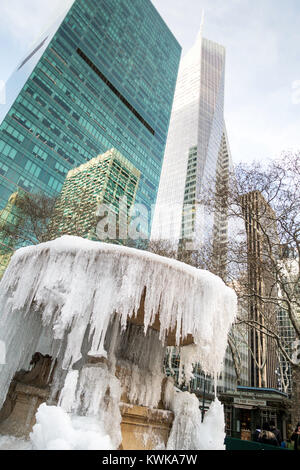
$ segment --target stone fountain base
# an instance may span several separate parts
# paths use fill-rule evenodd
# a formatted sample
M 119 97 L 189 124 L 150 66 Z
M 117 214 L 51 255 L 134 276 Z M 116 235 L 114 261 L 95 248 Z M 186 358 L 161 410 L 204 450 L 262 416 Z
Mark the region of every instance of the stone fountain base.
M 9 397 L 6 401 L 0 415 L 0 434 L 14 436 L 20 438 L 28 438 L 35 423 L 35 415 L 40 405 L 48 399 L 49 391 L 44 389 L 20 383 L 15 383 L 13 387 L 13 391 L 9 393 Z
M 120 407 L 122 418 L 121 428 L 122 436 L 122 442 L 121 449 L 126 450 L 152 450 L 158 447 L 162 444 L 166 445 L 168 440 L 173 421 L 173 413 L 169 411 L 149 408 L 141 406 L 124 404 L 122 403 Z
M 49 372 L 51 376 L 51 362 L 48 357 L 40 355 L 32 370 L 28 372 L 17 373 L 11 384 L 8 395 L 3 407 L 0 412 L 0 434 L 13 436 L 19 438 L 28 439 L 33 427 L 35 423 L 35 415 L 40 405 L 48 400 L 50 395 L 49 378 Z M 120 450 L 150 450 L 162 445 L 166 445 L 173 422 L 173 412 L 161 409 L 152 409 L 148 407 L 133 405 L 129 403 L 121 402 L 120 407 L 122 419 L 121 425 L 122 439 Z

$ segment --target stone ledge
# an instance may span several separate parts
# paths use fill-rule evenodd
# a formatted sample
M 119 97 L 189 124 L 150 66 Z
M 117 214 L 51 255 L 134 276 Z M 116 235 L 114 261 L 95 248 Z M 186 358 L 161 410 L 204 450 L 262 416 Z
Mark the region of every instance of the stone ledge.
M 122 444 L 121 449 L 126 450 L 148 450 L 155 449 L 159 445 L 166 445 L 169 437 L 174 417 L 172 412 L 167 410 L 153 409 L 137 405 L 133 405 L 124 403 L 120 403 L 120 409 L 122 417 L 121 427 L 122 435 Z
M 125 403 L 120 403 L 120 409 L 123 421 L 139 421 L 141 425 L 143 422 L 145 426 L 146 425 L 159 426 L 163 425 L 170 426 L 173 422 L 174 416 L 172 412 L 168 410 L 163 410 L 150 408 L 137 405 L 133 405 Z
M 18 382 L 15 389 L 15 393 L 33 396 L 43 399 L 46 401 L 48 399 L 49 393 L 49 388 L 44 389 L 31 385 L 23 384 Z

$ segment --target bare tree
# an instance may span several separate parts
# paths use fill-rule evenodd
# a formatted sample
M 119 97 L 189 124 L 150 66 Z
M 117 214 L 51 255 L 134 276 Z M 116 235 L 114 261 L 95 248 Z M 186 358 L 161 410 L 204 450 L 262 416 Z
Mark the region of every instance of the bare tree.
M 287 153 L 277 160 L 271 161 L 266 164 L 254 163 L 249 165 L 241 164 L 237 166 L 230 176 L 229 183 L 220 181 L 215 185 L 211 184 L 201 196 L 199 201 L 211 215 L 227 211 L 229 223 L 229 235 L 227 245 L 226 269 L 222 272 L 216 272 L 216 263 L 203 259 L 202 263 L 209 269 L 222 277 L 226 284 L 234 288 L 240 301 L 247 305 L 248 314 L 237 318 L 235 326 L 244 325 L 248 328 L 249 335 L 256 340 L 256 350 L 250 347 L 249 352 L 256 367 L 262 371 L 269 367 L 277 370 L 277 376 L 283 390 L 287 391 L 290 385 L 290 378 L 287 373 L 288 368 L 292 369 L 294 378 L 293 383 L 295 387 L 300 381 L 300 210 L 300 154 Z M 239 362 L 236 349 L 229 336 L 229 342 L 236 365 L 236 371 L 239 372 Z M 211 242 L 211 246 L 205 248 L 212 253 L 212 258 L 218 255 L 218 247 Z M 268 365 L 271 355 L 274 363 Z
M 25 245 L 33 245 L 51 240 L 66 234 L 87 237 L 89 232 L 96 228 L 97 218 L 86 204 L 87 195 L 83 188 L 80 198 L 70 200 L 65 196 L 51 197 L 41 192 L 34 193 L 30 193 L 23 191 L 16 192 L 10 198 L 6 206 L 0 213 L 0 238 L 2 247 L 2 251 L 7 250 L 13 251 L 19 247 Z
M 213 216 L 226 212 L 228 216 L 229 231 L 224 265 L 224 245 L 220 246 L 215 239 L 206 241 L 199 251 L 186 250 L 184 240 L 177 250 L 167 241 L 150 242 L 148 249 L 156 253 L 178 259 L 199 268 L 206 269 L 222 277 L 225 283 L 236 291 L 241 307 L 233 328 L 228 337 L 228 345 L 232 354 L 238 385 L 241 379 L 242 361 L 240 355 L 241 345 L 246 348 L 253 364 L 260 372 L 262 379 L 258 386 L 266 386 L 266 368 L 272 369 L 274 379 L 280 382 L 285 392 L 290 385 L 286 367 L 291 367 L 295 373 L 300 371 L 300 358 L 293 348 L 298 342 L 300 350 L 300 163 L 300 155 L 289 153 L 277 160 L 271 161 L 267 164 L 254 163 L 249 165 L 241 164 L 236 167 L 228 180 L 219 179 L 215 185 L 213 181 L 205 187 L 205 192 L 199 197 L 198 204 L 205 206 L 205 211 Z M 287 336 L 282 335 L 284 328 L 290 332 Z M 251 343 L 251 339 L 256 338 L 256 347 Z M 218 260 L 222 257 L 222 270 Z
M 202 199 L 211 212 L 227 210 L 231 229 L 229 233 L 227 262 L 224 281 L 236 290 L 239 297 L 250 301 L 254 298 L 265 322 L 260 323 L 259 319 L 250 318 L 241 320 L 256 328 L 262 330 L 264 334 L 273 338 L 283 355 L 295 366 L 300 365 L 287 352 L 276 329 L 278 323 L 274 324 L 269 315 L 273 316 L 273 307 L 284 312 L 290 321 L 295 333 L 296 338 L 300 339 L 300 297 L 299 293 L 300 277 L 300 155 L 287 154 L 280 160 L 270 162 L 266 167 L 260 164 L 246 165 L 239 165 L 231 176 L 229 188 L 222 188 L 221 184 L 217 185 L 212 192 Z M 265 289 L 257 289 L 260 281 Z M 257 203 L 252 203 L 255 198 Z M 253 279 L 248 273 L 253 274 Z
M 27 244 L 35 244 L 43 242 L 50 238 L 48 228 L 50 219 L 56 202 L 56 198 L 49 197 L 42 193 L 28 193 L 24 191 L 20 191 L 13 194 L 10 198 L 5 208 L 1 211 L 0 218 L 0 233 L 1 241 L 12 249 Z

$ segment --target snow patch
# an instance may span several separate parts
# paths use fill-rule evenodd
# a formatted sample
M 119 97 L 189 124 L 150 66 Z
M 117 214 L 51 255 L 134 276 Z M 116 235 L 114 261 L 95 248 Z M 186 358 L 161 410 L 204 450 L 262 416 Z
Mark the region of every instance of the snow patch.
M 41 404 L 36 415 L 36 423 L 30 436 L 32 444 L 34 450 L 111 450 L 115 448 L 109 436 L 105 432 L 100 422 L 96 419 L 91 417 L 71 416 L 65 412 L 62 408 L 54 406 L 49 406 Z

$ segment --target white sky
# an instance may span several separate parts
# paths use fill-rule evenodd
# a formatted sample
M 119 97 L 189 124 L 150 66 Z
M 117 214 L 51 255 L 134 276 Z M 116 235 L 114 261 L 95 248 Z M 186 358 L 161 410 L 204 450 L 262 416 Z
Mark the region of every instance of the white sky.
M 225 116 L 232 154 L 235 162 L 259 160 L 275 156 L 286 150 L 300 148 L 300 0 L 151 0 L 183 48 L 183 54 L 191 47 L 199 29 L 202 9 L 205 10 L 204 36 L 225 45 L 227 53 L 225 101 Z M 39 35 L 64 7 L 71 4 L 73 0 L 0 0 L 0 80 L 6 80 L 18 63 L 29 50 L 31 45 Z

